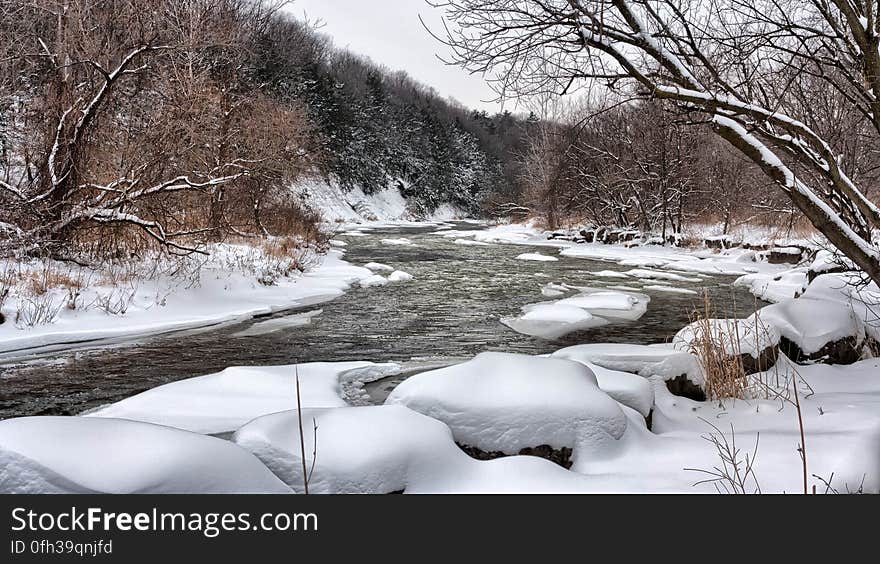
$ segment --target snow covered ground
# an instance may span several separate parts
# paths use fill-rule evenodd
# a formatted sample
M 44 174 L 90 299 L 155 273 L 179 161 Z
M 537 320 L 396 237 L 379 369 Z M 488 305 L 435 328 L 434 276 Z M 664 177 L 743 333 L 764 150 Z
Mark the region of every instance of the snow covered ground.
M 384 405 L 362 407 L 365 383 L 399 372 L 399 365 L 373 362 L 311 363 L 296 366 L 238 367 L 161 386 L 78 417 L 29 417 L 0 421 L 0 492 L 282 492 L 303 490 L 302 462 L 314 470 L 309 489 L 321 493 L 574 492 L 801 492 L 815 488 L 819 493 L 880 492 L 880 360 L 871 357 L 849 364 L 793 363 L 781 351 L 770 369 L 748 377 L 763 383 L 745 399 L 696 401 L 671 394 L 667 383 L 682 377 L 702 386 L 705 374 L 688 346 L 687 327 L 669 344 L 645 345 L 591 343 L 568 347 L 544 356 L 486 352 L 458 365 L 417 373 L 396 386 Z M 766 330 L 749 334 L 757 318 L 724 321 L 740 330 L 742 352 L 755 354 L 788 340 L 806 355 L 844 339 L 862 342 L 880 337 L 875 308 L 880 292 L 874 285 L 857 288 L 845 274 L 822 274 L 808 285 L 806 269 L 767 264 L 747 250 L 708 251 L 547 241 L 530 225 L 510 225 L 475 231 L 438 228 L 435 235 L 459 242 L 529 244 L 559 249 L 562 256 L 591 258 L 619 264 L 621 271 L 602 271 L 597 275 L 621 282 L 622 289 L 598 291 L 551 283 L 540 289 L 552 301 L 529 305 L 507 324 L 540 333 L 617 319 L 637 321 L 648 299 L 625 285 L 627 280 L 647 282 L 658 291 L 682 291 L 676 284 L 699 282 L 707 273 L 740 274 L 739 283 L 775 303 L 757 314 Z M 318 268 L 306 275 L 261 288 L 228 274 L 202 280 L 202 290 L 174 292 L 165 304 L 177 317 L 150 317 L 153 307 L 134 308 L 115 326 L 84 312 L 64 312 L 50 333 L 24 333 L 37 344 L 87 337 L 168 326 L 169 318 L 183 324 L 271 310 L 279 303 L 316 303 L 354 284 L 404 283 L 410 275 L 376 262 L 360 268 L 344 262 L 340 250 L 332 250 Z M 724 477 L 723 447 L 735 443 L 740 465 L 748 454 L 753 470 L 736 481 Z M 256 335 L 289 324 L 309 323 L 318 309 L 251 326 Z M 296 374 L 300 380 L 301 415 L 296 410 Z M 215 302 L 229 300 L 230 311 L 218 313 Z M 356 237 L 366 226 L 351 225 L 346 234 Z
M 774 276 L 785 271 L 789 267 L 762 261 L 755 251 L 739 248 L 718 251 L 709 249 L 692 249 L 655 245 L 629 246 L 621 244 L 579 243 L 558 239 L 548 239 L 545 233 L 530 223 L 496 225 L 483 230 L 467 230 L 445 229 L 436 231 L 437 236 L 454 239 L 458 243 L 464 242 L 512 244 L 549 247 L 559 249 L 558 254 L 562 256 L 603 261 L 630 267 L 626 272 L 602 271 L 593 274 L 600 277 L 692 282 L 700 280 L 700 275 L 710 274 L 735 275 L 739 276 L 751 274 Z M 551 260 L 558 257 L 546 254 L 526 253 L 517 257 L 524 260 Z
M 261 278 L 271 263 L 257 248 L 223 244 L 215 249 L 210 259 L 196 272 L 197 280 L 186 280 L 170 275 L 160 275 L 144 280 L 128 277 L 124 281 L 96 280 L 76 290 L 75 308 L 71 310 L 71 293 L 64 287 L 51 288 L 39 297 L 13 294 L 6 299 L 2 312 L 8 321 L 0 325 L 0 356 L 8 357 L 36 347 L 80 343 L 93 340 L 124 338 L 207 326 L 287 309 L 317 304 L 334 299 L 355 283 L 362 283 L 374 276 L 372 270 L 352 265 L 343 260 L 341 250 L 333 249 L 313 259 L 316 264 L 304 274 L 272 275 L 271 282 Z M 28 324 L 26 317 L 45 310 L 51 311 L 51 322 Z M 33 276 L 40 276 L 41 265 L 33 265 Z
M 393 371 L 395 367 L 368 363 L 300 365 L 306 468 L 315 467 L 309 489 L 320 493 L 577 492 L 708 492 L 735 487 L 706 473 L 723 464 L 714 442 L 735 441 L 742 462 L 748 453 L 754 470 L 741 482 L 746 491 L 802 493 L 804 470 L 798 450 L 801 432 L 792 393 L 796 385 L 806 438 L 807 488 L 822 493 L 880 491 L 880 361 L 872 359 L 845 366 L 796 366 L 784 359 L 762 378 L 779 381 L 775 396 L 701 403 L 669 394 L 661 376 L 684 369 L 686 354 L 664 346 L 584 345 L 558 351 L 551 358 L 486 352 L 463 364 L 421 373 L 399 384 L 384 406 L 352 407 L 345 401 L 344 382 L 371 380 Z M 302 490 L 302 466 L 292 367 L 243 368 L 163 386 L 84 417 L 32 417 L 0 421 L 0 491 L 16 493 L 99 492 L 281 492 Z M 561 452 L 570 448 L 570 470 L 546 459 L 516 453 L 541 446 Z M 470 457 L 459 445 L 478 448 L 501 458 L 483 461 Z M 236 431 L 230 442 L 200 433 Z

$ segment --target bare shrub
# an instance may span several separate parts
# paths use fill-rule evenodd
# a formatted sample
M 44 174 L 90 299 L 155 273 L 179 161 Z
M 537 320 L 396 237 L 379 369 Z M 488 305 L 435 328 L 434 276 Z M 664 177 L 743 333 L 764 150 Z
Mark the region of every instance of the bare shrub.
M 766 397 L 772 383 L 763 381 L 770 376 L 763 369 L 754 374 L 747 374 L 744 358 L 749 355 L 759 358 L 766 348 L 775 346 L 772 329 L 762 322 L 759 309 L 746 320 L 719 314 L 708 296 L 708 292 L 704 292 L 701 308 L 692 313 L 690 326 L 692 337 L 688 343 L 689 352 L 698 359 L 705 379 L 704 388 L 707 398 L 716 401 L 727 399 L 746 399 L 762 392 Z M 760 368 L 772 369 L 768 366 Z
M 65 302 L 54 300 L 52 294 L 48 293 L 44 293 L 37 296 L 21 298 L 16 313 L 15 324 L 21 328 L 53 323 L 57 318 L 59 313 Z
M 751 453 L 742 451 L 736 444 L 736 436 L 732 423 L 730 427 L 730 439 L 715 425 L 703 419 L 713 430 L 702 437 L 713 445 L 718 455 L 720 463 L 711 469 L 684 468 L 686 470 L 704 474 L 708 477 L 695 483 L 694 486 L 707 483 L 712 484 L 718 493 L 739 494 L 761 493 L 760 486 L 754 471 L 754 465 L 757 453 L 760 435 L 756 436 L 755 446 Z

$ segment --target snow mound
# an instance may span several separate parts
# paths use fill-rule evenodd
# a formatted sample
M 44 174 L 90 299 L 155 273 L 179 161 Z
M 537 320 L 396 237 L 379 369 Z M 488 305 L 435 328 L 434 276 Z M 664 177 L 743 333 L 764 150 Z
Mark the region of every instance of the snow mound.
M 346 247 L 347 243 L 344 241 L 332 239 L 330 241 L 329 239 L 329 244 L 334 247 Z
M 396 282 L 409 281 L 413 279 L 412 275 L 406 272 L 398 270 L 393 271 L 388 277 L 388 282 Z
M 594 364 L 607 369 L 638 374 L 644 377 L 659 376 L 665 380 L 671 379 L 684 375 L 697 384 L 701 384 L 703 380 L 702 372 L 697 358 L 690 354 L 676 349 L 673 345 L 661 344 L 657 345 L 611 344 L 602 343 L 577 345 L 561 349 L 552 353 L 551 357 L 568 359 L 586 364 Z
M 227 441 L 158 425 L 123 420 L 73 417 L 25 417 L 0 421 L 0 493 L 162 493 L 289 493 L 289 489 L 249 452 Z
M 650 381 L 644 377 L 627 372 L 607 369 L 592 363 L 584 363 L 596 376 L 599 388 L 620 403 L 640 413 L 643 417 L 647 417 L 651 411 L 654 403 L 654 388 Z
M 569 447 L 576 451 L 589 449 L 609 440 L 619 439 L 626 431 L 626 417 L 616 402 L 599 389 L 595 376 L 586 366 L 567 360 L 506 353 L 485 352 L 462 364 L 417 374 L 402 382 L 388 397 L 385 404 L 400 404 L 446 423 L 459 443 L 489 451 L 500 451 L 513 455 L 524 448 L 545 445 L 558 449 Z
M 775 303 L 784 300 L 794 298 L 802 294 L 807 286 L 807 269 L 799 268 L 776 275 L 766 274 L 748 274 L 740 277 L 734 282 L 735 286 L 747 287 L 752 294 L 762 300 Z
M 803 297 L 796 299 L 790 299 L 762 308 L 759 313 L 761 322 L 774 328 L 779 334 L 798 345 L 802 352 L 809 355 L 818 352 L 827 344 L 849 337 L 854 337 L 857 343 L 861 343 L 865 336 L 865 325 L 855 314 L 852 305 Z
M 521 260 L 551 262 L 560 260 L 556 257 L 540 254 L 542 253 L 525 253 L 517 256 L 516 259 Z
M 372 271 L 384 271 L 391 272 L 395 270 L 394 268 L 388 265 L 380 263 L 375 262 L 371 262 L 364 265 L 364 267 Z
M 303 409 L 302 416 L 307 468 L 315 467 L 308 485 L 311 493 L 364 493 L 381 494 L 405 490 L 410 483 L 411 476 L 423 473 L 432 467 L 446 467 L 445 461 L 455 461 L 467 456 L 455 445 L 449 428 L 441 422 L 398 405 L 386 405 L 327 409 Z M 273 472 L 296 491 L 303 491 L 301 445 L 296 410 L 277 413 L 258 418 L 241 428 L 234 436 L 234 441 L 257 456 Z
M 296 408 L 295 376 L 297 365 L 261 367 L 230 367 L 218 373 L 182 380 L 160 386 L 88 413 L 86 417 L 120 418 L 166 425 L 200 433 L 212 434 L 234 431 L 255 417 Z M 400 366 L 393 363 L 376 364 L 369 362 L 319 362 L 298 364 L 302 407 L 339 407 L 347 405 L 345 398 L 354 392 L 345 390 L 347 386 L 357 388 L 359 383 L 375 380 L 399 372 Z

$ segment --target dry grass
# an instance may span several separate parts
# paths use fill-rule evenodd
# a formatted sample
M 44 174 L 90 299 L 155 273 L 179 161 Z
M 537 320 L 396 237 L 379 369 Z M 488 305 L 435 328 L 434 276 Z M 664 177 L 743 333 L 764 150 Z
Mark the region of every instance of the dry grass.
M 705 380 L 704 390 L 709 400 L 722 400 L 728 398 L 742 399 L 746 397 L 748 382 L 742 360 L 742 342 L 737 320 L 717 320 L 716 312 L 707 292 L 704 292 L 702 307 L 691 315 L 693 338 L 689 344 L 690 352 L 696 356 L 700 362 Z

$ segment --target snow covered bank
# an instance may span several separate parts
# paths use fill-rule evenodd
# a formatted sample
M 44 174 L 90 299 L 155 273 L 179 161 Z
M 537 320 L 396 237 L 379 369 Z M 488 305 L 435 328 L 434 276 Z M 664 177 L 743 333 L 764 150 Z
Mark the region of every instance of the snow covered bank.
M 357 186 L 345 192 L 336 182 L 328 183 L 319 179 L 305 181 L 294 187 L 294 191 L 319 212 L 327 223 L 389 222 L 405 220 L 419 220 L 444 221 L 468 216 L 465 212 L 449 204 L 443 204 L 427 216 L 419 215 L 396 187 L 390 186 L 386 189 L 370 195 L 366 194 Z
M 249 452 L 227 441 L 162 426 L 123 420 L 68 417 L 27 417 L 0 421 L 0 493 L 162 493 L 289 493 L 289 489 Z
M 90 412 L 85 417 L 126 419 L 154 423 L 205 434 L 214 434 L 234 431 L 252 419 L 268 414 L 295 408 L 297 404 L 295 376 L 299 372 L 302 408 L 321 408 L 346 406 L 346 401 L 362 393 L 361 384 L 399 372 L 400 366 L 393 363 L 376 364 L 369 362 L 319 362 L 294 365 L 259 367 L 230 367 L 218 373 L 172 382 Z
M 694 249 L 647 244 L 639 245 L 632 242 L 611 244 L 576 242 L 564 239 L 552 238 L 549 232 L 538 229 L 533 222 L 497 225 L 484 230 L 444 230 L 436 232 L 438 236 L 454 239 L 458 242 L 465 241 L 551 247 L 560 249 L 559 254 L 563 256 L 610 262 L 632 268 L 627 273 L 603 271 L 593 274 L 600 277 L 627 277 L 684 282 L 700 282 L 693 274 L 725 275 L 778 274 L 786 269 L 785 265 L 772 264 L 754 251 L 743 248 L 714 250 L 706 248 Z M 553 256 L 529 253 L 516 258 L 525 258 L 533 260 L 547 260 Z
M 2 311 L 8 321 L 0 325 L 0 356 L 14 356 L 36 347 L 72 344 L 95 340 L 125 338 L 207 326 L 287 309 L 325 302 L 336 298 L 353 284 L 373 275 L 368 269 L 351 265 L 342 259 L 342 252 L 334 249 L 314 257 L 315 265 L 305 273 L 274 276 L 269 282 L 260 273 L 270 262 L 258 249 L 237 245 L 217 246 L 209 260 L 196 271 L 194 280 L 183 280 L 174 274 L 160 275 L 144 280 L 127 277 L 120 280 L 97 280 L 69 290 L 63 286 L 49 288 L 39 298 L 14 293 L 7 298 Z M 27 316 L 49 309 L 55 314 L 41 323 L 28 325 Z

